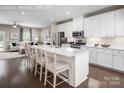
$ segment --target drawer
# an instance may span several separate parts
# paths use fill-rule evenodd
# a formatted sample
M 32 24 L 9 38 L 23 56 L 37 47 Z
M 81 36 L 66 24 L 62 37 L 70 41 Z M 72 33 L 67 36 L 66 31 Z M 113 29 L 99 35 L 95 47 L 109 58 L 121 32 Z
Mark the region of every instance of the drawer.
M 112 55 L 113 54 L 113 50 L 107 49 L 98 49 L 98 53 L 108 54 Z
M 124 56 L 124 51 L 120 50 L 114 50 L 113 53 L 114 55 L 119 56 Z

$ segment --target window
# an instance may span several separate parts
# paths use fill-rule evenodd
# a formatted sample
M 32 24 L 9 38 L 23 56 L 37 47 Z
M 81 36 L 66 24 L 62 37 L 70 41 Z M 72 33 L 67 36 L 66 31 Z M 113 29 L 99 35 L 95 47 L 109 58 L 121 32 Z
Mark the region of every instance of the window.
M 0 41 L 3 41 L 4 37 L 2 36 L 4 36 L 2 32 L 0 32 Z
M 30 41 L 30 32 L 28 31 L 24 31 L 23 34 L 23 41 Z
M 4 37 L 5 33 L 1 31 L 0 32 L 0 48 L 4 48 Z

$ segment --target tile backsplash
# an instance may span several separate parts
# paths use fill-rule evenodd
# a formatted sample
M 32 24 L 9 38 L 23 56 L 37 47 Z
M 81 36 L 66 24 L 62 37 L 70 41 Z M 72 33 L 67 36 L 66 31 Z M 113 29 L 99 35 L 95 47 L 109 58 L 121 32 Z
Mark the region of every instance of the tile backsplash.
M 124 47 L 124 37 L 89 37 L 91 38 L 86 38 L 87 44 L 88 45 L 93 45 L 97 43 L 100 44 L 110 44 L 111 46 Z

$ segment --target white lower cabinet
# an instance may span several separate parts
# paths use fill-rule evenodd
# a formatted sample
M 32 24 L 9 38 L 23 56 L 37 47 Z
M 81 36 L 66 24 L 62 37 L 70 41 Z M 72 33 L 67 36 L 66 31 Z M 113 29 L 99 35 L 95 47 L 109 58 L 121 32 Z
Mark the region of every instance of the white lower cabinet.
M 112 54 L 112 50 L 100 49 L 98 49 L 98 64 L 104 66 L 112 68 L 112 61 L 113 55 Z
M 98 63 L 98 55 L 97 48 L 90 48 L 90 56 L 89 60 L 90 58 L 90 63 L 98 64 L 96 63 Z
M 87 49 L 91 52 L 90 53 L 89 59 L 90 63 L 106 67 L 117 70 L 122 71 L 124 72 L 124 51 L 120 50 L 105 49 L 101 48 L 82 47 L 82 49 Z
M 121 51 L 117 50 L 119 51 L 115 50 L 113 54 L 114 54 L 113 59 L 113 68 L 121 71 L 124 71 L 124 51 Z

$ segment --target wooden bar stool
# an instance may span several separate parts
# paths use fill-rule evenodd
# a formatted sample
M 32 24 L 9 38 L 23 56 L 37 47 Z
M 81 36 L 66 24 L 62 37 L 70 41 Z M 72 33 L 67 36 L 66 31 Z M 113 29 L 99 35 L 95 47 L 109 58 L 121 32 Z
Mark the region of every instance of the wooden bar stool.
M 66 63 L 62 61 L 57 61 L 56 57 L 57 59 L 57 57 L 56 53 L 52 53 L 52 52 L 45 51 L 45 79 L 44 86 L 46 86 L 46 82 L 47 82 L 54 87 L 52 88 L 54 88 L 58 85 L 66 81 L 62 80 L 64 81 L 61 82 L 57 84 L 56 83 L 56 76 L 61 73 L 65 71 L 68 71 L 69 72 L 68 75 L 68 83 L 70 83 L 69 80 L 70 82 L 69 77 L 70 71 L 70 66 Z M 47 78 L 48 78 L 47 74 L 47 70 L 48 71 L 52 72 L 54 77 L 53 78 L 53 84 L 49 82 Z M 48 58 L 49 60 L 49 57 L 53 57 L 53 61 L 49 62 Z
M 24 66 L 25 64 L 28 69 L 29 56 L 29 49 L 27 48 L 29 48 L 27 44 L 25 47 L 25 59 Z
M 36 62 L 35 63 L 35 76 L 37 73 L 40 74 L 40 82 L 42 79 L 42 73 L 43 75 L 42 71 L 45 64 L 45 59 L 43 55 L 43 51 L 40 49 L 35 49 Z M 38 71 L 38 63 L 40 66 L 40 71 Z

